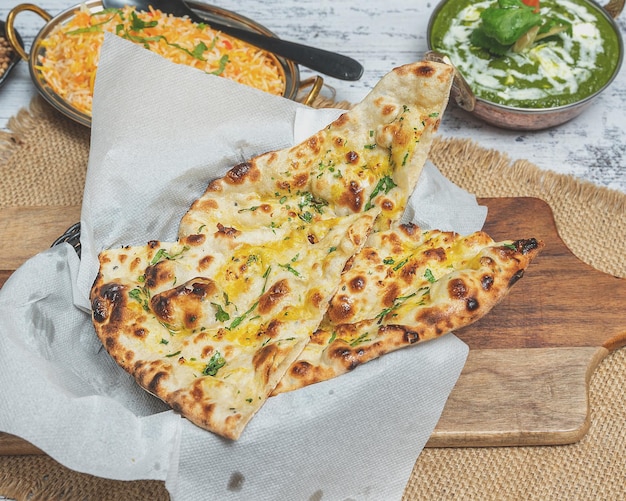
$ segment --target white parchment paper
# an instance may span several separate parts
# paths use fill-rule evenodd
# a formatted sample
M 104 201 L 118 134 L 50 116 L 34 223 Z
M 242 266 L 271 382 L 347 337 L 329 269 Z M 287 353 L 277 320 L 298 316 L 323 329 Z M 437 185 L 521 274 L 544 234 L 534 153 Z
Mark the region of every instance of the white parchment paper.
M 189 423 L 139 387 L 102 349 L 90 322 L 88 293 L 98 269 L 97 254 L 104 247 L 145 243 L 149 240 L 174 240 L 180 218 L 210 180 L 257 153 L 290 146 L 328 124 L 341 110 L 315 110 L 185 67 L 175 65 L 114 35 L 105 37 L 95 89 L 90 156 L 81 219 L 82 259 L 65 243 L 33 257 L 12 275 L 0 292 L 0 430 L 23 437 L 71 469 L 113 479 L 163 479 L 173 499 L 325 499 L 399 499 L 416 460 L 437 422 L 446 400 L 465 362 L 468 346 L 452 335 L 389 354 L 339 378 L 269 399 L 236 443 L 218 437 Z M 406 216 L 424 226 L 468 233 L 481 228 L 487 211 L 474 198 L 448 181 L 428 162 Z

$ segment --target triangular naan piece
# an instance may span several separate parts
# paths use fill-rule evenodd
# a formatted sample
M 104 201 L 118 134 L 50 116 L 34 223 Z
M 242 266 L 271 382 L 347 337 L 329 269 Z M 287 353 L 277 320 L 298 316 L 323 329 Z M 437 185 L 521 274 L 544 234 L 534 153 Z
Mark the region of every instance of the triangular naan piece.
M 346 263 L 364 245 L 378 211 L 290 226 L 281 239 L 259 245 L 236 241 L 236 235 L 226 232 L 218 236 L 194 235 L 172 243 L 154 241 L 145 246 L 107 250 L 100 254 L 100 271 L 91 293 L 93 321 L 98 335 L 110 355 L 144 387 L 197 425 L 229 438 L 237 439 L 248 422 L 263 404 L 283 374 L 308 342 L 311 334 L 318 326 L 338 285 Z
M 341 284 L 319 329 L 275 389 L 274 394 L 290 391 L 346 373 L 363 363 L 400 348 L 438 337 L 468 325 L 483 317 L 506 296 L 510 288 L 522 275 L 544 244 L 534 239 L 494 242 L 484 231 L 465 236 L 449 232 L 430 231 L 422 232 L 417 226 L 409 224 L 384 232 L 372 234 L 359 254 L 353 259 L 351 268 L 343 274 Z
M 241 231 L 241 238 L 257 241 L 280 238 L 283 225 L 297 219 L 307 223 L 315 220 L 366 211 L 377 206 L 382 212 L 376 224 L 376 229 L 388 229 L 391 221 L 399 219 L 417 182 L 448 101 L 453 74 L 450 66 L 431 62 L 419 62 L 400 67 L 385 75 L 365 99 L 325 128 L 298 145 L 258 156 L 234 167 L 221 179 L 211 182 L 203 196 L 196 200 L 180 223 L 179 236 L 201 233 L 213 233 L 219 225 Z

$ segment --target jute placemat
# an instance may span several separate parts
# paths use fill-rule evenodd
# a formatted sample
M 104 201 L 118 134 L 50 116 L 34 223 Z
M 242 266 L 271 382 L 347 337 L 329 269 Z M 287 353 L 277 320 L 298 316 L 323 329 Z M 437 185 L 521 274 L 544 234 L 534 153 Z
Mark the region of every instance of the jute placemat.
M 405 492 L 405 500 L 430 499 L 514 500 L 585 499 L 620 499 L 626 496 L 626 403 L 622 393 L 626 378 L 626 350 L 619 350 L 606 358 L 595 371 L 590 382 L 591 427 L 584 438 L 576 444 L 554 447 L 467 448 L 425 449 L 417 460 Z M 434 144 L 430 157 L 447 178 L 480 197 L 529 196 L 541 198 L 551 206 L 560 235 L 569 247 L 580 259 L 602 271 L 620 277 L 626 276 L 626 195 L 579 181 L 571 177 L 543 171 L 526 161 L 512 162 L 505 154 L 481 148 L 472 141 L 439 139 Z M 80 204 L 89 148 L 89 131 L 58 114 L 37 97 L 28 110 L 23 110 L 9 122 L 10 132 L 0 134 L 0 207 Z M 0 457 L 0 495 L 20 500 L 82 499 L 105 500 L 136 499 L 167 500 L 169 496 L 162 483 L 153 481 L 122 482 L 103 479 L 70 471 L 45 455 Z M 334 103 L 319 101 L 314 106 L 323 107 Z

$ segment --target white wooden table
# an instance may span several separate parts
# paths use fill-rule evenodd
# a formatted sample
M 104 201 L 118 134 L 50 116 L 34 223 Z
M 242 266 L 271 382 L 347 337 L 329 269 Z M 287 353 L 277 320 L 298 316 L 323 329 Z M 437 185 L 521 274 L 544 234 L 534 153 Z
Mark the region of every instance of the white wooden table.
M 326 83 L 335 88 L 337 100 L 359 101 L 383 75 L 396 66 L 421 59 L 426 49 L 426 30 L 429 17 L 438 0 L 366 2 L 359 0 L 265 0 L 241 2 L 234 0 L 220 0 L 219 7 L 234 10 L 264 25 L 280 37 L 344 53 L 359 60 L 366 68 L 363 76 L 358 82 L 347 82 L 325 77 Z M 446 114 L 440 132 L 443 137 L 471 138 L 485 148 L 496 149 L 507 154 L 513 159 L 526 159 L 542 168 L 573 176 L 626 193 L 626 63 L 612 86 L 583 114 L 571 122 L 548 130 L 536 132 L 517 132 L 493 128 L 455 108 Z M 25 62 L 21 62 L 0 92 L 0 127 L 6 128 L 7 120 L 28 103 L 36 93 Z M 18 15 L 16 27 L 28 47 L 44 23 L 36 14 L 25 12 Z M 71 0 L 29 0 L 54 15 L 78 3 Z M 0 18 L 5 20 L 9 10 L 20 2 L 13 0 L 1 0 L 0 5 Z M 617 20 L 622 33 L 626 33 L 626 13 Z M 305 78 L 313 73 L 301 67 L 301 76 Z

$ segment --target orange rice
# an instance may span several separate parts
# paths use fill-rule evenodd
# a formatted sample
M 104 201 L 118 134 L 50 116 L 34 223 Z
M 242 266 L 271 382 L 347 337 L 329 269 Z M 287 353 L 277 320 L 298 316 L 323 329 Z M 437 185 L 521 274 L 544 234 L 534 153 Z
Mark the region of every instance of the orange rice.
M 132 7 L 91 12 L 86 6 L 81 6 L 67 23 L 55 27 L 41 43 L 45 50 L 37 67 L 50 87 L 61 97 L 77 109 L 87 114 L 91 114 L 93 88 L 104 31 L 115 33 L 147 48 L 173 62 L 194 67 L 276 95 L 283 95 L 285 85 L 280 69 L 270 54 L 212 29 L 207 24 L 196 24 L 186 18 L 178 18 L 153 9 L 148 12 L 135 11 Z

